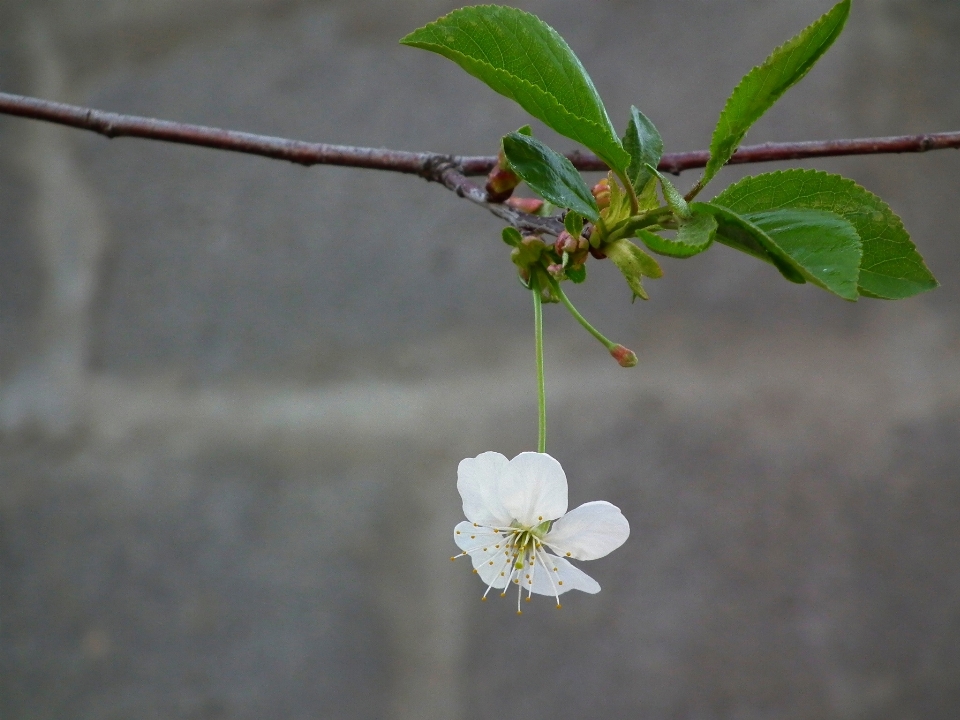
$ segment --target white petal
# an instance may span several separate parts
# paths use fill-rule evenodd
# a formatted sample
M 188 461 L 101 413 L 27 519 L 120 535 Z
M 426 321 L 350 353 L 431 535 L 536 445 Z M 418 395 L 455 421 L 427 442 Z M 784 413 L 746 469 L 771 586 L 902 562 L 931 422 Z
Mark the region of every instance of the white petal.
M 548 454 L 525 452 L 510 460 L 506 471 L 501 477 L 499 487 L 499 498 L 508 515 L 525 526 L 532 527 L 543 521 L 556 519 L 566 512 L 568 501 L 567 481 L 561 465 Z
M 581 560 L 592 560 L 606 555 L 622 545 L 629 535 L 630 530 L 628 522 L 617 507 L 605 501 L 595 501 L 581 505 L 556 521 L 542 541 L 559 554 Z
M 500 480 L 507 470 L 509 461 L 501 454 L 494 452 L 485 452 L 474 458 L 468 458 L 461 461 L 458 467 L 458 476 L 457 487 L 462 497 L 464 515 L 472 522 L 492 527 L 507 526 L 512 518 L 503 507 L 500 501 L 498 491 Z
M 530 570 L 526 570 L 521 574 L 522 582 L 527 583 L 532 579 L 532 591 L 537 594 L 552 596 L 562 594 L 570 590 L 579 590 L 592 594 L 598 593 L 601 589 L 599 584 L 592 578 L 564 559 L 541 552 L 540 558 L 546 562 L 546 569 L 543 563 L 538 561 L 530 579 L 524 577 Z M 525 589 L 529 586 L 524 584 Z
M 478 527 L 468 522 L 461 522 L 456 526 L 454 538 L 457 545 L 469 555 L 472 565 L 486 585 L 491 583 L 495 587 L 500 588 L 504 587 L 509 571 L 511 559 L 505 547 L 507 541 L 502 535 L 494 533 L 492 529 L 484 527 Z

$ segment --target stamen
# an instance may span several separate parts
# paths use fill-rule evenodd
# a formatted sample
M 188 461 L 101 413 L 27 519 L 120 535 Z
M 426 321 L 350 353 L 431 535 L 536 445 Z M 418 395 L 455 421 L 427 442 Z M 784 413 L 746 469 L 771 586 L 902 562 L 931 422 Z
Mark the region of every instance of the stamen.
M 537 558 L 546 570 L 548 569 L 546 562 L 546 558 L 550 556 L 541 548 L 538 548 Z M 554 585 L 552 577 L 548 571 L 547 576 L 557 600 L 557 608 L 561 607 L 559 596 L 559 592 L 556 585 Z M 556 566 L 553 571 L 557 571 Z

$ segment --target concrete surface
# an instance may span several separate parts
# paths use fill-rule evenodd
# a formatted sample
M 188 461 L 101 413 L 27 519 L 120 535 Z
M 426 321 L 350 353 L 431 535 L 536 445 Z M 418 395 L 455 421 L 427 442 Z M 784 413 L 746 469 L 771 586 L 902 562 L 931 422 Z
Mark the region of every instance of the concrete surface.
M 332 168 L 305 169 L 267 160 L 126 139 L 112 140 L 8 117 L 0 122 L 0 718 L 23 719 L 281 718 L 622 717 L 655 720 L 953 720 L 960 704 L 960 300 L 954 279 L 960 272 L 960 156 L 955 152 L 805 163 L 854 177 L 899 212 L 943 288 L 909 301 L 845 303 L 814 288 L 788 285 L 773 269 L 721 247 L 687 262 L 665 261 L 666 278 L 650 284 L 651 302 L 633 305 L 615 270 L 596 262 L 573 300 L 611 337 L 639 351 L 640 366 L 621 370 L 557 307 L 546 308 L 550 448 L 570 477 L 572 504 L 603 498 L 622 506 L 634 530 L 625 548 L 585 567 L 604 587 L 600 594 L 532 604 L 519 619 L 508 602 L 478 603 L 482 588 L 464 565 L 449 562 L 452 526 L 461 518 L 454 480 L 459 459 L 493 449 L 511 456 L 536 444 L 530 301 L 516 283 L 494 218 L 419 179 Z M 527 121 L 522 113 L 441 58 L 396 45 L 397 38 L 455 6 L 447 2 L 239 0 L 125 2 L 12 0 L 0 4 L 1 88 L 106 109 L 314 140 L 462 153 L 492 153 L 499 136 Z M 819 0 L 583 2 L 539 0 L 521 4 L 560 29 L 591 72 L 618 125 L 635 102 L 660 126 L 670 151 L 703 147 L 727 93 L 749 67 L 830 5 Z M 750 132 L 750 142 L 958 129 L 960 118 L 960 7 L 948 0 L 857 0 L 847 31 L 818 67 Z M 717 189 L 748 171 L 724 170 Z

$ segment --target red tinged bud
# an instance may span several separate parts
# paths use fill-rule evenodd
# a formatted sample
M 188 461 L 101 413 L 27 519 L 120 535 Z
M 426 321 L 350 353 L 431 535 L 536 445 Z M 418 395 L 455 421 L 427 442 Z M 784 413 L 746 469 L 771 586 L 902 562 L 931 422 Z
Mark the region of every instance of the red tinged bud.
M 559 234 L 555 243 L 555 250 L 560 256 L 564 252 L 572 253 L 580 249 L 580 245 L 577 239 L 574 238 L 565 230 Z
M 616 345 L 610 352 L 611 356 L 616 359 L 619 365 L 623 367 L 633 367 L 637 365 L 638 360 L 636 354 L 632 351 L 621 345 Z
M 505 201 L 508 206 L 516 210 L 530 214 L 535 214 L 539 212 L 543 206 L 543 200 L 536 198 L 529 198 L 511 197 Z
M 488 174 L 485 188 L 487 195 L 487 201 L 493 203 L 500 203 L 505 201 L 509 197 L 520 182 L 520 178 L 510 170 L 499 167 L 496 167 Z
M 608 178 L 603 178 L 593 187 L 591 191 L 596 201 L 598 206 L 601 210 L 609 207 L 610 199 L 610 186 Z

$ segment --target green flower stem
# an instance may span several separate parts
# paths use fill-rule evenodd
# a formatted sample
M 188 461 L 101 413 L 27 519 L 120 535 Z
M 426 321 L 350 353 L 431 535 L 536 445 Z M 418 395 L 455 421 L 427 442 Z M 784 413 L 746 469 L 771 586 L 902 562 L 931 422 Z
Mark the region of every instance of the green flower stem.
M 551 279 L 552 288 L 557 296 L 573 317 L 594 337 L 605 346 L 607 350 L 612 352 L 619 346 L 609 340 L 590 324 L 579 312 L 567 297 L 560 287 L 559 283 Z
M 539 280 L 535 272 L 531 279 L 531 284 L 534 306 L 535 336 L 538 394 L 538 452 L 546 453 L 546 409 L 543 346 L 542 301 Z

